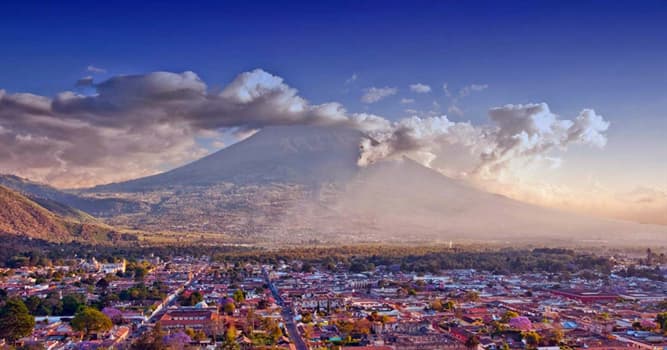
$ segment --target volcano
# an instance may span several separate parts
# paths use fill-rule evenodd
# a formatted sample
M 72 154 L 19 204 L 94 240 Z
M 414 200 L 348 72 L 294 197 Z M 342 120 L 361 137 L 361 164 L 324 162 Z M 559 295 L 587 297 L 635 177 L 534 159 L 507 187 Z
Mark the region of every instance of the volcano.
M 108 215 L 108 223 L 138 229 L 159 231 L 218 232 L 237 237 L 295 242 L 312 241 L 363 241 L 504 240 L 538 242 L 557 240 L 569 242 L 592 241 L 628 241 L 646 239 L 666 241 L 667 227 L 647 225 L 588 217 L 527 204 L 502 196 L 484 191 L 425 167 L 407 158 L 381 161 L 366 167 L 358 167 L 360 141 L 364 135 L 358 130 L 343 127 L 297 126 L 268 127 L 246 139 L 187 165 L 153 176 L 96 187 L 85 191 L 86 196 L 117 198 L 140 202 L 143 209 Z

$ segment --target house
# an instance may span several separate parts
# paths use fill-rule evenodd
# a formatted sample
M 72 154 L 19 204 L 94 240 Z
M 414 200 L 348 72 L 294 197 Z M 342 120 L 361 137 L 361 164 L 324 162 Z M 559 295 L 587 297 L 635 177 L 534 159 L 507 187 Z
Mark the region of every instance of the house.
M 221 323 L 221 318 L 216 309 L 208 308 L 195 308 L 191 307 L 185 308 L 181 307 L 181 308 L 170 309 L 160 318 L 161 326 L 167 329 L 181 329 L 190 328 L 196 330 L 202 330 L 209 335 L 213 333 L 218 325 Z

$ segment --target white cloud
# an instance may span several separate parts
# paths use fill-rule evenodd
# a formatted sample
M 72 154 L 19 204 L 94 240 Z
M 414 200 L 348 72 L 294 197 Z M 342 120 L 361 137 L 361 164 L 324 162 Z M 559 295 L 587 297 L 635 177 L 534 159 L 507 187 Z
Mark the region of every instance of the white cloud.
M 221 149 L 225 147 L 225 145 L 224 141 L 220 140 L 213 140 L 215 141 L 211 142 L 211 146 L 216 149 Z
M 458 106 L 454 105 L 450 105 L 447 110 L 449 114 L 452 114 L 458 116 L 463 116 L 464 114 L 464 113 Z
M 241 74 L 219 93 L 208 91 L 207 85 L 193 72 L 176 73 L 157 72 L 140 75 L 118 76 L 91 86 L 96 89 L 96 95 L 86 96 L 66 91 L 53 98 L 29 94 L 8 94 L 0 89 L 0 167 L 5 171 L 61 186 L 84 186 L 113 181 L 119 181 L 155 173 L 165 168 L 176 166 L 204 155 L 207 151 L 196 142 L 197 138 L 217 139 L 219 130 L 234 129 L 236 135 L 244 136 L 268 125 L 353 123 L 339 103 L 311 105 L 280 78 L 259 69 Z
M 379 88 L 375 87 L 371 87 L 364 90 L 364 93 L 361 98 L 361 102 L 369 104 L 377 102 L 389 96 L 395 95 L 398 91 L 398 89 L 394 87 L 385 87 Z
M 462 98 L 468 96 L 473 92 L 480 92 L 485 90 L 489 87 L 488 86 L 487 84 L 471 84 L 460 89 L 459 94 L 459 98 Z
M 389 127 L 370 134 L 370 138 L 364 140 L 361 145 L 362 153 L 358 162 L 359 166 L 366 166 L 386 158 L 395 158 L 405 156 L 428 161 L 423 165 L 430 166 L 431 162 L 437 158 L 438 149 L 451 142 L 458 142 L 465 143 L 476 138 L 478 131 L 469 123 L 457 123 L 449 121 L 446 116 L 430 117 L 423 117 L 413 116 L 393 123 Z
M 444 84 L 443 82 L 443 90 L 445 94 L 445 96 L 450 97 L 452 97 L 452 95 L 449 89 L 448 84 L 446 81 Z
M 406 98 L 402 98 L 400 102 L 402 104 L 411 104 L 415 102 L 415 100 L 414 99 Z
M 355 82 L 358 78 L 358 75 L 355 73 L 353 73 L 347 80 L 346 78 L 345 85 L 353 84 L 351 83 Z
M 498 126 L 488 134 L 494 139 L 494 147 L 482 154 L 482 162 L 477 170 L 484 173 L 493 173 L 506 167 L 508 163 L 517 158 L 528 158 L 538 155 L 543 155 L 554 149 L 564 149 L 572 143 L 579 143 L 599 147 L 603 147 L 606 143 L 606 137 L 603 133 L 609 128 L 609 123 L 590 109 L 583 110 L 574 120 L 560 119 L 558 115 L 552 113 L 546 103 L 538 104 L 510 105 L 494 108 L 489 112 L 491 120 Z
M 411 91 L 422 94 L 423 93 L 427 93 L 431 91 L 431 87 L 428 85 L 420 83 L 414 83 L 416 84 L 412 84 L 409 86 Z
M 90 65 L 86 67 L 86 71 L 99 74 L 106 73 L 107 71 L 106 69 L 98 67 L 91 65 Z
M 9 93 L 0 89 L 0 168 L 4 171 L 60 186 L 85 186 L 146 176 L 194 160 L 208 153 L 198 142 L 215 147 L 223 147 L 221 135 L 227 131 L 240 140 L 264 127 L 274 125 L 350 125 L 370 135 L 360 141 L 362 152 L 358 163 L 363 166 L 387 158 L 409 157 L 448 175 L 478 181 L 496 181 L 505 174 L 517 173 L 528 164 L 544 167 L 558 167 L 563 162 L 560 156 L 572 143 L 604 148 L 607 141 L 605 133 L 611 124 L 592 109 L 585 109 L 573 118 L 565 119 L 552 112 L 547 104 L 506 105 L 489 110 L 490 123 L 478 125 L 467 122 L 453 122 L 445 116 L 410 110 L 411 117 L 396 121 L 368 113 L 350 113 L 338 102 L 311 104 L 282 78 L 259 69 L 240 74 L 220 91 L 212 90 L 193 72 L 156 72 L 139 75 L 117 76 L 96 84 L 87 76 L 84 84 L 97 92 L 87 97 L 67 90 L 52 98 L 26 93 Z M 599 195 L 604 201 L 590 203 L 590 213 L 606 203 L 618 217 L 658 223 L 667 205 L 667 189 L 639 188 L 628 193 Z M 507 190 L 499 191 L 520 199 L 535 198 L 535 202 L 562 203 L 561 207 L 568 208 L 577 197 L 561 187 L 539 185 L 533 192 L 519 193 Z M 372 103 L 397 93 L 399 89 L 386 87 L 366 89 L 365 103 Z M 487 89 L 487 84 L 473 84 L 459 90 L 454 99 Z M 461 115 L 460 106 L 452 104 L 447 113 Z M 413 103 L 412 99 L 403 98 L 401 104 Z M 446 83 L 442 90 L 451 97 Z
M 469 96 L 474 92 L 480 92 L 485 90 L 488 88 L 488 84 L 473 84 L 465 86 L 459 90 L 457 94 L 453 94 L 450 90 L 447 81 L 443 85 L 443 89 L 445 96 L 449 99 L 450 103 L 448 110 L 449 113 L 459 116 L 464 116 L 464 111 L 459 105 L 461 101 L 465 98 Z
M 362 144 L 363 154 L 359 164 L 363 166 L 385 158 L 408 156 L 419 154 L 422 159 L 424 154 L 428 154 L 429 164 L 424 165 L 441 164 L 451 167 L 447 172 L 469 174 L 483 178 L 494 178 L 505 171 L 511 171 L 514 166 L 521 167 L 527 162 L 543 161 L 551 167 L 558 167 L 563 160 L 550 154 L 553 150 L 565 150 L 569 144 L 577 143 L 600 147 L 606 142 L 605 132 L 610 124 L 590 109 L 583 110 L 574 120 L 562 119 L 550 111 L 548 105 L 547 104 L 509 105 L 491 109 L 489 115 L 494 124 L 475 126 L 468 122 L 458 123 L 450 121 L 446 116 L 432 117 L 421 117 L 415 116 L 392 123 L 390 127 L 377 131 L 370 135 L 376 142 L 367 141 Z M 448 162 L 447 156 L 453 147 L 464 150 L 470 159 L 460 163 L 465 164 L 465 168 L 453 169 Z
M 76 82 L 76 86 L 79 87 L 92 86 L 94 82 L 94 81 L 92 76 L 87 76 L 82 78 L 81 78 Z
M 348 113 L 342 105 L 335 102 L 311 104 L 281 78 L 258 69 L 240 74 L 220 91 L 213 91 L 193 72 L 156 72 L 140 75 L 116 76 L 91 86 L 97 92 L 87 97 L 67 90 L 52 98 L 30 94 L 0 92 L 0 167 L 4 171 L 61 186 L 83 186 L 128 179 L 155 173 L 200 157 L 209 151 L 196 140 L 205 140 L 203 144 L 216 145 L 223 132 L 230 132 L 240 140 L 266 126 L 279 125 L 348 125 L 368 133 L 373 140 L 359 140 L 364 148 L 360 164 L 367 164 L 386 157 L 409 156 L 446 173 L 493 176 L 503 169 L 511 168 L 516 162 L 540 159 L 557 164 L 552 151 L 564 150 L 569 144 L 578 143 L 602 147 L 606 141 L 605 132 L 610 124 L 592 110 L 585 110 L 572 120 L 562 119 L 551 112 L 546 104 L 508 105 L 490 110 L 491 126 L 452 122 L 447 117 L 414 111 L 412 117 L 393 122 L 381 116 L 365 113 Z M 368 88 L 365 101 L 371 103 L 397 93 L 397 88 Z M 450 161 L 458 156 L 462 162 Z

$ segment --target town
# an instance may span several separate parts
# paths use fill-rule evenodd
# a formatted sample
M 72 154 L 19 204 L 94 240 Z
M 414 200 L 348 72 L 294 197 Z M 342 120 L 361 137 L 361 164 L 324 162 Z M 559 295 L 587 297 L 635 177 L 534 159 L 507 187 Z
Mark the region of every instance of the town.
M 0 350 L 667 350 L 667 0 L 613 1 L 428 0 L 80 1 L 2 0 L 0 21 Z
M 532 271 L 503 273 L 473 268 L 455 268 L 436 271 L 416 271 L 414 267 L 392 263 L 382 264 L 342 261 L 313 262 L 307 259 L 242 259 L 215 259 L 207 255 L 162 257 L 150 255 L 140 259 L 117 258 L 113 261 L 76 258 L 45 262 L 15 261 L 14 266 L 1 269 L 0 347 L 23 349 L 358 349 L 477 349 L 481 350 L 582 348 L 589 349 L 609 349 L 632 348 L 654 350 L 667 348 L 667 263 L 664 256 L 648 251 L 646 257 L 617 255 L 603 258 L 607 267 L 600 269 L 579 269 L 575 264 L 564 272 Z M 534 256 L 563 255 L 558 249 L 533 249 Z M 507 264 L 522 264 L 520 259 Z

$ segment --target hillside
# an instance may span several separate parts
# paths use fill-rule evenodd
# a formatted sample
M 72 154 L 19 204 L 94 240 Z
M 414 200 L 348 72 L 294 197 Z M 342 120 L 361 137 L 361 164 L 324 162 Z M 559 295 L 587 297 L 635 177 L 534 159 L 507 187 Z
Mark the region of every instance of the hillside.
M 4 186 L 21 193 L 29 197 L 43 206 L 58 212 L 58 210 L 68 210 L 61 206 L 63 205 L 68 208 L 74 208 L 85 213 L 98 217 L 111 216 L 123 213 L 139 211 L 147 208 L 143 208 L 141 203 L 118 198 L 99 198 L 82 196 L 73 191 L 63 191 L 55 188 L 48 185 L 35 182 L 12 175 L 0 175 L 0 185 Z M 63 216 L 73 216 L 83 220 L 82 213 L 76 213 L 72 212 L 68 213 L 62 212 Z
M 0 233 L 9 234 L 62 242 L 64 241 L 81 240 L 102 242 L 108 240 L 118 234 L 115 230 L 103 224 L 95 222 L 94 218 L 55 202 L 50 202 L 51 207 L 57 207 L 60 212 L 68 213 L 72 215 L 76 214 L 78 218 L 88 220 L 83 222 L 76 220 L 72 217 L 66 218 L 57 215 L 17 192 L 0 185 Z
M 0 232 L 28 236 L 38 238 L 61 241 L 70 239 L 71 233 L 65 222 L 57 217 L 52 213 L 25 197 L 0 185 Z
M 77 222 L 84 223 L 95 223 L 99 221 L 89 214 L 83 211 L 66 205 L 51 199 L 41 197 L 33 196 L 26 196 L 31 200 L 38 204 L 42 207 L 62 218 Z

